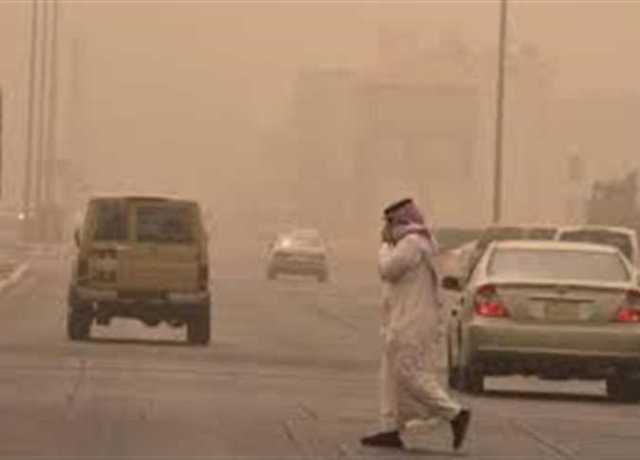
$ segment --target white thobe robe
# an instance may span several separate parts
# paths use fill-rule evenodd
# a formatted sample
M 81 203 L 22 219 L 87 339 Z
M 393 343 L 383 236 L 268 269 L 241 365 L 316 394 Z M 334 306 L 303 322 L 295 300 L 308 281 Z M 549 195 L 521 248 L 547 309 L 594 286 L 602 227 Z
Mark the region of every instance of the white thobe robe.
M 440 297 L 438 273 L 434 263 L 434 250 L 428 239 L 417 234 L 408 234 L 395 245 L 383 244 L 379 252 L 379 270 L 383 283 L 383 308 L 382 333 L 384 341 L 381 371 L 381 415 L 384 430 L 406 430 L 411 424 L 433 426 L 442 421 L 454 419 L 461 409 L 460 405 L 451 398 L 438 382 L 436 369 L 440 316 L 443 303 Z

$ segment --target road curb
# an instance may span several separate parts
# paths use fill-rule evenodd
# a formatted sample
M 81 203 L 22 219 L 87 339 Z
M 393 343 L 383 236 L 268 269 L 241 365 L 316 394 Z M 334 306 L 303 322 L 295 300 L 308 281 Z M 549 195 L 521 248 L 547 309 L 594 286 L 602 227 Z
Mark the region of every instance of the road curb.
M 9 289 L 19 283 L 22 279 L 29 271 L 32 263 L 28 261 L 18 265 L 14 271 L 4 280 L 0 282 L 0 294 L 5 293 Z

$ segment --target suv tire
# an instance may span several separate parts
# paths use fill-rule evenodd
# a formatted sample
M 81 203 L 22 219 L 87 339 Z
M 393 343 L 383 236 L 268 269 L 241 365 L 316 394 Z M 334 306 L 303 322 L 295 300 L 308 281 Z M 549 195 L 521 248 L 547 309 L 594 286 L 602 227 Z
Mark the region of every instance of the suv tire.
M 93 320 L 91 315 L 78 309 L 70 308 L 67 314 L 67 334 L 69 339 L 75 341 L 88 339 L 90 335 L 91 325 Z
M 187 339 L 189 343 L 196 345 L 207 345 L 210 341 L 210 318 L 209 307 L 207 306 L 203 312 L 191 318 L 187 325 Z

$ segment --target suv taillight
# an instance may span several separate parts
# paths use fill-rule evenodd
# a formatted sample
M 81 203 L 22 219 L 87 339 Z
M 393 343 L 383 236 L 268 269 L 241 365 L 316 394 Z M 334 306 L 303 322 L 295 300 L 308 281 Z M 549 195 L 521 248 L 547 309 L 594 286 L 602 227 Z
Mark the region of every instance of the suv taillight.
M 626 295 L 625 304 L 618 309 L 615 320 L 618 322 L 627 323 L 640 323 L 640 291 L 629 290 Z
M 486 285 L 479 288 L 476 292 L 474 302 L 474 310 L 476 315 L 484 317 L 501 318 L 509 317 L 509 314 L 500 298 L 494 285 Z

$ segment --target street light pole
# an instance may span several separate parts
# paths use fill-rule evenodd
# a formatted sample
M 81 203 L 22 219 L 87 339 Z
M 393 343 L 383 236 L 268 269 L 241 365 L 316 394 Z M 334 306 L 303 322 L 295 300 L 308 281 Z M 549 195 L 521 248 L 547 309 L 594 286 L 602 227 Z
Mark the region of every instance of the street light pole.
M 54 239 L 57 235 L 57 211 L 55 210 L 56 200 L 56 185 L 55 181 L 56 175 L 57 154 L 58 88 L 58 35 L 59 5 L 58 0 L 52 0 L 52 27 L 50 45 L 50 71 L 48 100 L 49 104 L 47 139 L 43 169 L 44 169 L 43 179 L 44 183 L 44 203 L 46 210 L 46 222 L 45 235 L 48 240 Z
M 23 223 L 23 240 L 27 241 L 30 237 L 31 226 L 33 165 L 34 141 L 34 123 L 36 80 L 36 71 L 38 28 L 38 16 L 39 4 L 37 0 L 32 0 L 31 11 L 30 45 L 29 68 L 28 77 L 29 81 L 27 111 L 26 160 L 24 174 L 22 215 Z
M 42 11 L 42 29 L 40 39 L 40 66 L 38 100 L 38 116 L 37 145 L 35 159 L 35 192 L 34 196 L 35 206 L 35 212 L 36 232 L 38 240 L 42 239 L 43 233 L 43 219 L 42 221 L 44 196 L 43 183 L 44 176 L 45 148 L 45 144 L 48 114 L 47 111 L 47 95 L 49 72 L 49 51 L 48 47 L 49 35 L 49 11 L 48 4 L 44 1 Z
M 497 93 L 497 100 L 495 130 L 495 144 L 494 177 L 493 210 L 492 223 L 497 224 L 502 220 L 503 214 L 502 206 L 503 202 L 503 134 L 504 112 L 504 82 L 506 51 L 506 31 L 507 11 L 508 5 L 507 0 L 501 0 L 500 7 L 499 55 L 498 58 Z

